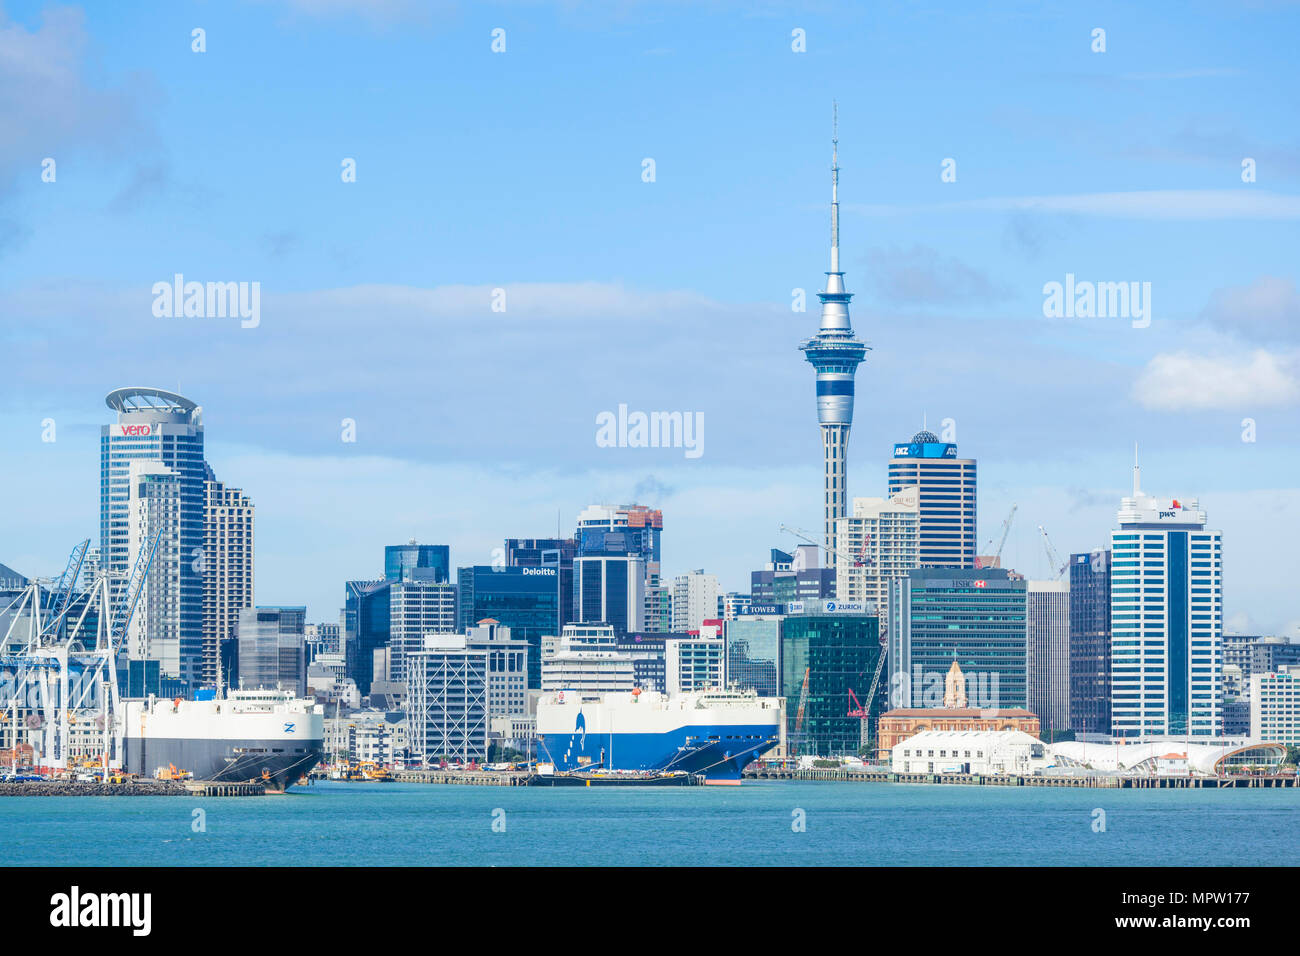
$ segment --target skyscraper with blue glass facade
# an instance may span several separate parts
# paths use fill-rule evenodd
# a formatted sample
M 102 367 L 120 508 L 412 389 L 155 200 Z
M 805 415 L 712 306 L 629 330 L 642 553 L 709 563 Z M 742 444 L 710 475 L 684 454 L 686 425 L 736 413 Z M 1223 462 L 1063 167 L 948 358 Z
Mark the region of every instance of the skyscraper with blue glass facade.
M 119 598 L 136 555 L 131 549 L 130 476 L 132 463 L 161 465 L 175 486 L 175 512 L 169 514 L 159 552 L 170 557 L 176 574 L 173 588 L 158 597 L 166 606 L 156 608 L 152 621 L 166 621 L 175 634 L 176 654 L 169 654 L 161 676 L 185 680 L 197 685 L 207 669 L 215 669 L 215 660 L 205 669 L 203 631 L 203 555 L 206 507 L 206 471 L 201 407 L 184 397 L 162 389 L 135 387 L 116 389 L 107 396 L 106 405 L 117 413 L 117 422 L 101 426 L 100 487 L 101 560 L 105 568 L 116 573 L 109 584 L 115 601 Z
M 1221 733 L 1222 627 L 1222 532 L 1205 529 L 1206 517 L 1195 499 L 1160 499 L 1141 493 L 1138 469 L 1135 465 L 1133 496 L 1122 498 L 1117 530 L 1112 532 L 1111 599 L 1111 732 L 1115 737 L 1178 736 L 1216 736 Z
M 543 635 L 556 635 L 560 633 L 559 569 L 555 567 L 509 567 L 474 566 L 459 568 L 458 574 L 459 630 L 464 633 L 484 619 L 491 619 L 510 629 L 513 638 L 526 640 L 529 646 L 528 663 L 528 688 L 541 688 L 541 640 Z
M 413 539 L 407 545 L 391 545 L 385 547 L 385 579 L 392 581 L 428 580 L 437 583 L 450 583 L 449 547 L 445 545 L 421 545 Z

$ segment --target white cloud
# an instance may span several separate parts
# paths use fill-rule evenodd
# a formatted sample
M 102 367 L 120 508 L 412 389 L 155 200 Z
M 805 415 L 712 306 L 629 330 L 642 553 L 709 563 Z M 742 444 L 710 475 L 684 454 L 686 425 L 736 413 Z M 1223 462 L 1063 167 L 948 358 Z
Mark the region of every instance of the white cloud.
M 1291 404 L 1300 399 L 1300 383 L 1294 371 L 1294 361 L 1261 349 L 1243 356 L 1200 356 L 1184 352 L 1159 354 L 1150 360 L 1134 385 L 1133 395 L 1143 407 L 1154 410 L 1177 411 L 1214 409 L 1247 410 L 1253 407 Z

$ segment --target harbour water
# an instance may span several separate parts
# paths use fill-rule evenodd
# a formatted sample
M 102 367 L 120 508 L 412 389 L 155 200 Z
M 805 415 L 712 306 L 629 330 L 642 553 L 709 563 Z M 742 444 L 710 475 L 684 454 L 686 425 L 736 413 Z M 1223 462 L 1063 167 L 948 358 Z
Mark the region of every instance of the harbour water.
M 749 781 L 738 787 L 642 788 L 533 788 L 320 782 L 284 795 L 246 798 L 14 797 L 0 799 L 0 863 L 6 866 L 519 865 L 1076 865 L 1297 865 L 1300 793 L 1294 790 L 1082 790 L 769 781 Z

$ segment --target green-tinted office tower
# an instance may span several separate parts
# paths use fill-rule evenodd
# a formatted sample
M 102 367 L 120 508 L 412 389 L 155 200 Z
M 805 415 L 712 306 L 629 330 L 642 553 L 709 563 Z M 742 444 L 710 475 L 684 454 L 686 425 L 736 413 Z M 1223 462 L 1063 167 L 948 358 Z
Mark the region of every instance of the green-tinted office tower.
M 848 692 L 852 689 L 859 700 L 865 700 L 882 649 L 879 639 L 879 617 L 857 613 L 825 612 L 817 608 L 834 602 L 809 601 L 807 613 L 787 615 L 782 623 L 781 654 L 782 695 L 787 699 L 787 745 L 801 755 L 857 754 L 862 745 L 862 720 L 846 716 L 854 706 Z M 796 727 L 805 672 L 808 677 L 808 695 L 801 729 Z M 873 704 L 872 716 L 879 712 Z

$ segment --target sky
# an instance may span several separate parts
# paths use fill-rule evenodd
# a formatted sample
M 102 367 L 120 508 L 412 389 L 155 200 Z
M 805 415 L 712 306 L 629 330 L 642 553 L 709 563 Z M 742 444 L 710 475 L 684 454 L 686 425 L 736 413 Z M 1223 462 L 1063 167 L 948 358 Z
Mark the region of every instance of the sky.
M 66 5 L 0 1 L 0 561 L 27 575 L 58 575 L 77 540 L 98 537 L 98 436 L 109 390 L 134 384 L 177 390 L 203 406 L 208 458 L 220 479 L 251 494 L 257 508 L 256 603 L 307 605 L 311 620 L 336 620 L 346 580 L 381 576 L 383 546 L 411 539 L 451 545 L 453 565 L 488 564 L 505 537 L 569 534 L 586 504 L 639 502 L 664 510 L 663 574 L 705 568 L 742 593 L 770 550 L 801 543 L 779 526 L 821 527 L 821 451 L 811 370 L 796 347 L 818 327 L 816 298 L 828 265 L 832 101 L 838 103 L 842 261 L 855 331 L 872 347 L 860 369 L 848 460 L 849 496 L 883 496 L 891 447 L 928 424 L 978 461 L 981 552 L 1016 505 L 1003 563 L 1037 579 L 1054 576 L 1038 526 L 1061 555 L 1106 546 L 1138 447 L 1146 493 L 1198 500 L 1224 539 L 1227 630 L 1297 634 L 1300 617 L 1289 576 L 1300 519 L 1300 256 L 1300 71 L 1284 38 L 1300 30 L 1297 3 L 648 3 L 283 0 Z M 702 453 L 598 444 L 596 418 L 620 407 L 703 416 Z M 154 284 L 186 281 L 259 283 L 259 319 L 156 315 Z M 1046 287 L 1071 282 L 1137 282 L 1149 316 L 1049 316 Z

